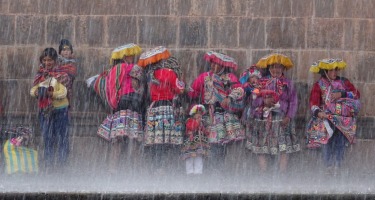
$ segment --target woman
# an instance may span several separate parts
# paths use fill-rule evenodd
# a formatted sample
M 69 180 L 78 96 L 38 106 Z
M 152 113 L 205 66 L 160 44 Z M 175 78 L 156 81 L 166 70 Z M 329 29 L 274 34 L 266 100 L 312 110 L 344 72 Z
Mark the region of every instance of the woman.
M 204 117 L 204 124 L 207 128 L 209 133 L 208 140 L 211 146 L 212 160 L 211 164 L 216 165 L 215 169 L 223 170 L 227 144 L 243 140 L 245 137 L 245 132 L 239 120 L 239 114 L 243 108 L 243 103 L 244 91 L 236 76 L 231 71 L 237 69 L 237 64 L 234 59 L 226 55 L 217 52 L 209 51 L 204 55 L 204 59 L 210 63 L 210 70 L 199 75 L 193 82 L 191 86 L 191 90 L 188 94 L 192 100 L 204 105 L 208 108 L 208 112 Z
M 348 79 L 338 76 L 339 71 L 346 68 L 346 63 L 340 59 L 325 59 L 317 61 L 311 66 L 310 71 L 316 73 L 320 73 L 321 77 L 312 87 L 310 99 L 310 106 L 313 117 L 309 123 L 307 128 L 308 138 L 308 147 L 313 148 L 322 146 L 323 159 L 324 163 L 327 168 L 327 173 L 335 175 L 337 174 L 344 158 L 345 146 L 346 144 L 354 142 L 356 131 L 356 117 L 360 108 L 360 93 Z
M 46 48 L 40 57 L 41 66 L 35 78 L 33 87 L 30 92 L 31 96 L 38 98 L 39 116 L 41 129 L 44 142 L 44 152 L 45 166 L 47 170 L 57 167 L 64 167 L 67 162 L 69 151 L 69 141 L 68 124 L 69 120 L 68 115 L 69 100 L 67 97 L 67 87 L 63 84 L 72 85 L 70 76 L 74 74 L 76 68 L 72 68 L 68 71 L 60 68 L 57 64 L 58 55 L 55 49 L 51 48 Z M 55 161 L 55 152 L 54 147 L 57 143 L 58 149 L 58 158 L 56 163 Z
M 293 65 L 289 58 L 280 54 L 271 54 L 271 55 L 261 58 L 256 65 L 259 68 L 267 68 L 268 73 L 260 79 L 261 93 L 253 102 L 252 107 L 252 114 L 255 119 L 254 129 L 251 134 L 251 138 L 247 144 L 247 148 L 258 155 L 258 164 L 262 173 L 267 171 L 268 163 L 266 155 L 279 155 L 278 162 L 279 170 L 282 174 L 286 171 L 288 164 L 288 154 L 301 150 L 295 130 L 293 119 L 295 117 L 297 109 L 297 95 L 293 82 L 284 76 L 284 71 L 291 68 Z
M 170 56 L 169 52 L 164 46 L 160 46 L 142 54 L 138 62 L 138 65 L 145 68 L 148 88 L 147 97 L 150 102 L 147 109 L 146 115 L 145 140 L 144 142 L 146 155 L 151 156 L 151 171 L 159 174 L 165 172 L 165 167 L 164 162 L 168 160 L 167 156 L 171 151 L 177 155 L 178 151 L 174 152 L 175 148 L 180 146 L 183 142 L 183 111 L 177 103 L 178 96 L 184 92 L 185 85 L 181 80 L 181 70 L 178 62 L 176 58 Z
M 133 142 L 133 139 L 137 141 L 142 141 L 143 134 L 142 129 L 142 107 L 143 85 L 143 69 L 134 64 L 136 56 L 141 53 L 141 48 L 137 45 L 131 43 L 115 48 L 111 55 L 111 64 L 114 64 L 113 67 L 99 75 L 95 80 L 93 85 L 93 89 L 110 108 L 112 112 L 103 122 L 98 129 L 98 135 L 111 143 L 111 149 L 109 159 L 109 169 L 110 173 L 116 173 L 121 152 L 122 142 Z

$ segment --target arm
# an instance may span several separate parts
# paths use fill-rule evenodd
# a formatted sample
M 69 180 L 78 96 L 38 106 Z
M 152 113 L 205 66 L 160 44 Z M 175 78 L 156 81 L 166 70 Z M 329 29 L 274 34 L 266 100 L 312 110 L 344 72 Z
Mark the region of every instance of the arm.
M 54 88 L 52 98 L 58 100 L 66 98 L 67 94 L 67 88 L 63 85 L 61 83 L 57 83 L 55 87 L 54 86 L 53 90 Z
M 341 97 L 346 98 L 359 99 L 360 97 L 360 93 L 351 82 L 347 79 L 345 79 L 344 82 L 344 84 L 347 89 L 347 91 L 342 93 Z
M 202 93 L 203 93 L 204 83 L 205 73 L 204 73 L 200 75 L 193 81 L 193 82 L 191 86 L 191 87 L 193 90 L 194 91 L 189 91 L 188 96 L 189 94 L 189 97 L 193 99 L 198 98 L 199 98 Z

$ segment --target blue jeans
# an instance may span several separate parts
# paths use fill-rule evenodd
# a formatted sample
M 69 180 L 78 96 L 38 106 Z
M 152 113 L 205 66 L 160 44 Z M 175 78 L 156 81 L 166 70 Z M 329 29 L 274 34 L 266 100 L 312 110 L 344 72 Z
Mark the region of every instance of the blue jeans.
M 342 133 L 337 129 L 335 129 L 333 134 L 332 136 L 329 140 L 327 144 L 322 146 L 322 150 L 324 163 L 326 167 L 337 166 L 335 167 L 340 167 L 344 157 L 345 147 L 347 140 L 343 133 Z
M 58 156 L 57 159 L 57 166 L 63 166 L 66 162 L 68 157 L 69 151 L 69 142 L 68 125 L 69 121 L 68 114 L 68 108 L 63 108 L 59 109 L 55 109 L 47 116 L 40 114 L 40 123 L 43 137 L 44 141 L 44 150 L 45 168 L 54 167 L 55 155 L 55 145 L 57 145 Z

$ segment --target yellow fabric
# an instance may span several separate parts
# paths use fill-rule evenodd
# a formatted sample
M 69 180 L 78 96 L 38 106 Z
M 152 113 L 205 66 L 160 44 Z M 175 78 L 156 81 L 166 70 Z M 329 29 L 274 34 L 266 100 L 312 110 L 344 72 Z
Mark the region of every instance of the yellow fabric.
M 256 65 L 257 67 L 262 68 L 266 68 L 271 65 L 276 64 L 281 64 L 287 69 L 289 69 L 293 67 L 293 64 L 291 60 L 287 56 L 280 54 L 270 54 L 272 55 L 268 55 L 260 59 Z
M 20 172 L 27 173 L 34 173 L 38 172 L 39 168 L 38 167 L 38 152 L 35 150 L 28 148 L 20 146 L 21 147 L 17 147 L 11 144 L 9 140 L 7 140 L 4 145 L 3 151 L 4 153 L 6 168 L 6 173 L 9 174 Z
M 142 51 L 142 50 L 138 45 L 131 43 L 116 48 L 112 51 L 111 58 L 111 63 L 112 65 L 112 61 L 118 59 L 123 59 L 124 56 L 132 56 L 139 55 Z
M 340 59 L 335 59 L 329 58 L 331 59 L 326 59 L 320 60 L 316 62 L 314 62 L 310 68 L 310 72 L 317 73 L 319 73 L 320 69 L 328 70 L 332 70 L 337 68 L 338 69 L 345 69 L 346 67 L 346 62 Z
M 69 106 L 69 102 L 67 98 L 67 91 L 66 87 L 62 84 L 58 82 L 50 81 L 51 85 L 54 89 L 53 95 L 52 98 L 52 104 L 54 108 L 61 108 Z M 38 87 L 45 87 L 43 86 L 45 81 L 38 84 L 31 88 L 30 93 L 30 94 L 32 97 L 36 97 L 35 94 Z

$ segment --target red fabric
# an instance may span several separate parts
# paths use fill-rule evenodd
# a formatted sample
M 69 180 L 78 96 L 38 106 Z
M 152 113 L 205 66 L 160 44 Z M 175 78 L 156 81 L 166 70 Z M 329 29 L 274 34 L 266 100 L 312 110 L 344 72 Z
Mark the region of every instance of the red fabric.
M 310 109 L 313 105 L 320 106 L 324 103 L 322 99 L 322 92 L 321 90 L 318 82 L 317 82 L 313 85 L 309 101 L 310 103 Z M 359 99 L 360 97 L 360 93 L 348 79 L 344 79 L 343 81 L 347 92 L 353 92 L 355 98 Z
M 164 68 L 163 69 L 159 69 L 154 71 L 154 76 L 159 82 L 159 84 L 153 83 L 151 83 L 150 89 L 152 102 L 153 101 L 166 100 L 172 100 L 176 94 L 179 94 L 183 92 L 183 89 L 179 89 L 176 84 L 176 82 L 178 79 L 176 74 L 173 70 Z
M 186 130 L 189 131 L 197 131 L 199 128 L 199 124 L 197 120 L 190 118 L 189 118 L 186 123 Z

